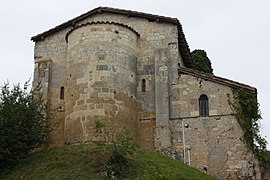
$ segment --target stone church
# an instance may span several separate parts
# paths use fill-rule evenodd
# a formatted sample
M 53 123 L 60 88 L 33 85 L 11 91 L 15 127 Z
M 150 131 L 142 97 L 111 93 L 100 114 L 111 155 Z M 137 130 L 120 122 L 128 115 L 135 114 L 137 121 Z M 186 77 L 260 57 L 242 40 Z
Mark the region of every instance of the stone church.
M 116 129 L 126 127 L 132 134 L 136 143 L 143 148 L 159 151 L 166 151 L 176 158 L 180 158 L 192 166 L 202 170 L 221 179 L 233 178 L 248 179 L 260 179 L 261 175 L 258 168 L 258 163 L 252 154 L 248 152 L 245 145 L 241 140 L 243 132 L 233 114 L 228 102 L 228 95 L 232 95 L 232 88 L 241 88 L 256 94 L 256 88 L 230 80 L 194 70 L 194 65 L 182 27 L 178 19 L 139 12 L 105 7 L 99 7 L 30 38 L 35 42 L 34 59 L 35 66 L 33 86 L 41 83 L 43 95 L 47 100 L 49 109 L 47 116 L 51 124 L 50 145 L 85 143 L 95 141 L 94 131 L 95 121 L 100 120 L 106 122 L 107 126 L 112 127 Z

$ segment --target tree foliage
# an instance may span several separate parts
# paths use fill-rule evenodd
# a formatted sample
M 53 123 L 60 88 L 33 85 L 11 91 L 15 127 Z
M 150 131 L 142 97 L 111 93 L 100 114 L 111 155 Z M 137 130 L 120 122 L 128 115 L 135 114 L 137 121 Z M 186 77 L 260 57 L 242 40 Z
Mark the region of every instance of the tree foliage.
M 241 89 L 233 89 L 233 101 L 229 97 L 229 102 L 235 114 L 235 116 L 243 131 L 243 140 L 248 148 L 248 149 L 252 151 L 261 162 L 265 165 L 270 165 L 270 157 L 266 155 L 270 154 L 266 151 L 267 142 L 266 139 L 261 136 L 260 133 L 260 128 L 259 123 L 262 118 L 260 113 L 259 104 L 257 101 L 257 94 Z
M 42 145 L 46 142 L 47 132 L 47 124 L 45 118 L 45 105 L 41 95 L 40 95 L 38 90 L 29 92 L 29 84 L 25 83 L 22 89 L 19 84 L 11 88 L 8 83 L 0 87 L 0 94 L 0 172 L 5 170 L 9 168 L 21 159 L 27 156 L 30 152 L 32 150 Z
M 213 72 L 212 65 L 210 60 L 207 56 L 207 54 L 204 50 L 196 49 L 191 53 L 195 66 L 194 68 L 197 70 L 207 73 L 213 74 Z

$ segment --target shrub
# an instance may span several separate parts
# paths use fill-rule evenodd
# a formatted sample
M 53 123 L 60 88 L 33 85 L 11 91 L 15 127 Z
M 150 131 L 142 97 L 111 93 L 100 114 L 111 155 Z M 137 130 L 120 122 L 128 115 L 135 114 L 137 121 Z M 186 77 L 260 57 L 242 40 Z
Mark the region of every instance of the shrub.
M 47 124 L 45 118 L 45 105 L 42 99 L 42 96 L 38 92 L 40 91 L 28 91 L 29 87 L 29 83 L 25 83 L 22 89 L 19 84 L 11 88 L 8 83 L 2 86 L 0 92 L 0 173 L 9 168 L 16 163 L 21 159 L 25 157 L 34 149 L 41 146 L 46 142 L 47 132 Z
M 136 146 L 132 142 L 132 137 L 128 130 L 125 128 L 119 130 L 111 128 L 111 129 L 106 128 L 106 124 L 100 121 L 96 121 L 95 129 L 98 136 L 100 136 L 101 140 L 97 142 L 98 145 L 105 146 L 109 148 L 111 152 L 110 151 L 110 156 L 104 167 L 103 172 L 104 176 L 109 177 L 122 177 L 123 173 L 124 170 L 130 167 L 130 164 L 128 160 L 125 156 L 127 155 L 131 155 L 136 150 Z

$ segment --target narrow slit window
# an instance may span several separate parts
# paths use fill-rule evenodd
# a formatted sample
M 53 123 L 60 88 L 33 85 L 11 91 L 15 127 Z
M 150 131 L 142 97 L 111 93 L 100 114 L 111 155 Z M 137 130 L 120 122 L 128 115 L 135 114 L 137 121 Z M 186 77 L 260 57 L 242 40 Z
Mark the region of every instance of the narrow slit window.
M 200 117 L 208 117 L 209 115 L 209 108 L 208 97 L 204 94 L 200 96 L 199 101 L 199 111 Z
M 63 85 L 60 89 L 60 99 L 62 99 L 63 101 L 64 97 L 64 88 Z
M 144 79 L 142 79 L 141 88 L 141 92 L 146 92 L 146 80 Z

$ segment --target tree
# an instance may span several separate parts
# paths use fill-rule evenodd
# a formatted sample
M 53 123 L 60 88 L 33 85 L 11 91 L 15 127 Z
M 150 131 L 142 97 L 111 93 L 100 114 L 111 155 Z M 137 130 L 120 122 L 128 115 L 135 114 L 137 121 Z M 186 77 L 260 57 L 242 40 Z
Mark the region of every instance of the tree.
M 9 168 L 21 159 L 25 157 L 34 149 L 41 146 L 46 142 L 47 136 L 47 124 L 45 116 L 45 105 L 41 95 L 37 89 L 37 91 L 33 90 L 29 92 L 29 84 L 25 83 L 22 89 L 19 84 L 11 88 L 8 83 L 0 87 L 0 94 L 0 173 L 5 170 Z
M 213 72 L 212 65 L 210 60 L 207 56 L 207 54 L 204 50 L 196 49 L 191 53 L 195 66 L 195 69 L 203 72 L 213 74 Z

